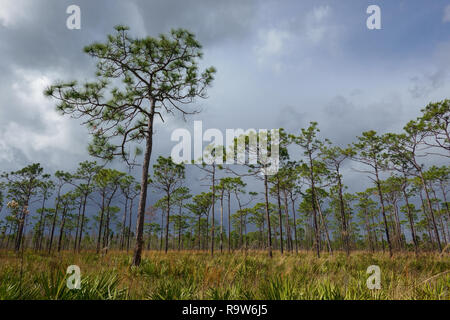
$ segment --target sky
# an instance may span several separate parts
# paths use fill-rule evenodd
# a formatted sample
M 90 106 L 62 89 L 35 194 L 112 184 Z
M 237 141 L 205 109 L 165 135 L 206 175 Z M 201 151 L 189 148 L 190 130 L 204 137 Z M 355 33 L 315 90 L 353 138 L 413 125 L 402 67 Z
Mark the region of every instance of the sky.
M 166 122 L 156 126 L 153 162 L 159 154 L 168 156 L 175 143 L 170 140 L 171 131 L 181 127 L 193 131 L 193 120 L 203 120 L 203 128 L 217 128 L 224 131 L 228 128 L 283 128 L 296 134 L 311 121 L 318 121 L 322 136 L 340 145 L 350 144 L 364 131 L 399 132 L 408 121 L 416 118 L 428 103 L 449 98 L 450 80 L 450 5 L 447 1 L 385 0 L 305 1 L 235 0 L 228 1 L 188 0 L 181 1 L 105 0 L 87 1 L 17 0 L 0 0 L 0 171 L 16 170 L 31 163 L 40 162 L 47 171 L 74 170 L 79 162 L 90 159 L 86 149 L 90 138 L 86 129 L 75 120 L 59 115 L 55 110 L 55 102 L 43 96 L 45 87 L 58 80 L 93 80 L 96 63 L 82 51 L 83 47 L 95 41 L 104 41 L 115 25 L 127 24 L 133 37 L 157 36 L 179 26 L 192 31 L 203 46 L 204 58 L 201 62 L 202 67 L 214 66 L 217 70 L 216 78 L 206 100 L 197 101 L 194 106 L 204 111 L 185 122 L 178 116 L 167 116 Z M 81 30 L 70 30 L 66 27 L 67 7 L 74 4 L 81 8 Z M 366 25 L 368 5 L 378 5 L 381 10 L 381 30 L 369 30 Z M 344 175 L 346 184 L 356 189 L 370 181 L 354 174 L 349 164 Z M 187 181 L 199 190 L 196 174 L 190 174 Z M 117 162 L 111 165 L 124 170 L 124 164 Z

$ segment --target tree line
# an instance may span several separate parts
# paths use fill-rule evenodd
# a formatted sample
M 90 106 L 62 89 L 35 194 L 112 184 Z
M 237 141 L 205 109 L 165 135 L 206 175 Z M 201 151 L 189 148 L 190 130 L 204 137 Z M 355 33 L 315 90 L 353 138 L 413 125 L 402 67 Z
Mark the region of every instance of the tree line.
M 313 122 L 297 135 L 280 131 L 280 161 L 278 173 L 271 175 L 260 175 L 258 165 L 247 165 L 247 170 L 237 170 L 235 165 L 203 164 L 200 168 L 209 189 L 193 196 L 185 179 L 188 164 L 175 164 L 170 157 L 159 156 L 147 183 L 160 198 L 151 206 L 146 207 L 143 232 L 145 248 L 155 250 L 194 250 L 227 251 L 257 249 L 266 250 L 271 255 L 273 249 L 291 252 L 302 250 L 314 250 L 318 256 L 324 251 L 345 250 L 349 255 L 352 250 L 388 251 L 391 255 L 396 251 L 443 251 L 450 239 L 449 227 L 450 213 L 447 198 L 450 169 L 448 165 L 427 165 L 431 158 L 439 157 L 445 160 L 449 157 L 448 121 L 450 100 L 427 105 L 422 111 L 422 116 L 408 123 L 401 134 L 388 133 L 379 135 L 374 131 L 364 132 L 351 144 L 344 148 L 334 145 L 327 139 L 320 140 L 318 124 Z M 105 252 L 111 249 L 128 250 L 137 241 L 133 216 L 136 199 L 140 193 L 141 185 L 132 175 L 100 165 L 93 161 L 85 161 L 73 172 L 56 171 L 54 175 L 46 174 L 40 164 L 33 164 L 18 171 L 3 173 L 0 191 L 0 206 L 6 214 L 0 222 L 0 247 L 19 250 L 22 246 L 48 252 L 72 249 L 76 251 L 87 249 Z M 342 170 L 353 163 L 361 177 L 368 176 L 371 182 L 369 188 L 352 193 L 348 192 Z M 248 184 L 251 180 L 262 181 L 262 192 L 250 191 Z M 30 213 L 31 206 L 37 209 Z

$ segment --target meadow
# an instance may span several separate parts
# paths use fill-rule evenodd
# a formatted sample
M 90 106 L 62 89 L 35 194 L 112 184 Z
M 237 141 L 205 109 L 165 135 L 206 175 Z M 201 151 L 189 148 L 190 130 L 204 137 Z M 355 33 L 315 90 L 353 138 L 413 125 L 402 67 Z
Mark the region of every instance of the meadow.
M 252 300 L 257 299 L 270 300 L 339 299 L 364 300 L 393 299 L 397 300 L 412 299 L 430 299 L 449 300 L 450 274 L 450 260 L 448 254 L 422 253 L 417 257 L 412 253 L 398 253 L 392 258 L 386 253 L 353 252 L 348 259 L 342 251 L 330 255 L 325 253 L 318 259 L 313 252 L 286 253 L 282 255 L 276 251 L 270 260 L 266 252 L 260 251 L 225 253 L 211 257 L 209 253 L 200 251 L 185 251 L 164 253 L 157 251 L 145 251 L 140 267 L 131 267 L 132 253 L 112 251 L 105 255 L 99 255 L 94 252 L 86 251 L 76 254 L 72 251 L 65 251 L 51 255 L 29 251 L 17 254 L 12 251 L 2 250 L 0 254 L 0 300 L 21 299 L 93 300 L 104 299 L 156 299 L 160 300 L 187 299 L 227 300 L 234 299 Z M 66 270 L 69 265 L 78 265 L 81 270 L 81 290 L 67 289 L 67 277 Z M 366 282 L 369 275 L 366 271 L 369 265 L 379 265 L 381 272 L 381 289 L 368 290 Z

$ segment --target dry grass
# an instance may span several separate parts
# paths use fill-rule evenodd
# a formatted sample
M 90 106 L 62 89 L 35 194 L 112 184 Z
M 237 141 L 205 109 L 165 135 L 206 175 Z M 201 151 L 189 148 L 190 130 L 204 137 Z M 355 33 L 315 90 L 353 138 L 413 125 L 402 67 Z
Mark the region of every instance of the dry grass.
M 157 251 L 145 252 L 140 268 L 130 267 L 132 255 L 113 251 L 103 256 L 87 251 L 77 254 L 70 251 L 51 256 L 41 253 L 25 252 L 22 268 L 20 257 L 12 252 L 0 251 L 0 299 L 226 299 L 445 299 L 449 300 L 448 291 L 450 284 L 450 260 L 448 254 L 422 254 L 417 258 L 411 253 L 398 253 L 392 259 L 381 253 L 372 254 L 364 252 L 355 252 L 348 258 L 342 253 L 336 253 L 332 256 L 325 254 L 319 259 L 311 252 L 302 252 L 298 254 L 283 254 L 275 253 L 273 259 L 269 259 L 266 253 L 257 251 L 216 254 L 212 259 L 209 253 L 197 251 L 170 252 L 166 254 Z M 79 265 L 82 273 L 82 290 L 68 290 L 65 286 L 67 278 L 65 271 L 69 265 Z M 378 265 L 381 270 L 381 290 L 369 290 L 366 285 L 366 281 L 369 276 L 366 271 L 369 265 Z

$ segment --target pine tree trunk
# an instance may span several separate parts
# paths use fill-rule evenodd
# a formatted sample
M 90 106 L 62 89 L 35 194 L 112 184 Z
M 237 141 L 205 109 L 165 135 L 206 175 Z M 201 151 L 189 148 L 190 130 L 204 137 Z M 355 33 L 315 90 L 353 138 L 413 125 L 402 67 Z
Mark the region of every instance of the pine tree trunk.
M 407 214 L 410 226 L 412 236 L 415 249 L 415 253 L 417 257 L 418 254 L 418 244 L 415 230 L 414 225 L 413 217 L 411 211 L 410 205 L 409 204 L 409 200 L 408 196 L 404 187 L 403 186 L 402 190 L 404 197 L 407 209 Z
M 22 243 L 24 224 L 25 214 L 22 212 L 20 215 L 17 232 L 17 235 L 15 245 L 15 250 L 17 253 L 20 249 Z
M 351 255 L 350 254 L 350 252 L 349 235 L 347 225 L 345 210 L 345 206 L 343 198 L 342 185 L 341 177 L 340 174 L 339 170 L 337 170 L 338 182 L 339 193 L 340 209 L 344 238 L 345 248 L 347 256 Z
M 41 211 L 39 220 L 38 224 L 39 228 L 38 237 L 36 241 L 37 243 L 36 247 L 38 251 L 39 249 L 40 251 L 40 246 L 41 240 L 43 237 L 44 229 L 42 228 L 43 224 L 43 220 L 45 208 L 45 203 L 46 199 L 45 196 L 44 196 L 41 208 Z
M 78 253 L 81 249 L 81 245 L 83 233 L 84 228 L 85 216 L 87 199 L 88 195 L 86 193 L 84 196 L 82 213 L 81 218 L 81 223 L 79 232 L 78 243 L 77 245 Z
M 201 236 L 200 238 L 201 230 L 201 215 L 199 215 L 198 222 L 198 250 L 201 250 Z
M 446 232 L 442 219 L 442 215 L 439 215 L 439 220 L 441 228 L 444 241 L 446 245 L 448 244 Z M 434 189 L 430 183 L 430 189 L 434 196 L 437 201 L 438 199 L 436 193 Z M 439 204 L 438 200 L 436 205 L 438 212 L 440 211 Z
M 105 196 L 103 192 L 102 197 L 102 204 L 100 217 L 99 224 L 99 228 L 97 241 L 97 245 L 96 250 L 97 254 L 100 253 L 100 247 L 102 232 L 103 225 L 103 221 L 105 206 Z
M 133 203 L 133 199 L 130 199 L 129 217 L 129 222 L 127 236 L 127 252 L 129 251 L 130 245 L 131 229 L 132 221 Z
M 280 251 L 282 255 L 283 253 L 283 237 L 282 218 L 281 204 L 280 193 L 279 182 L 279 178 L 277 175 L 277 202 L 278 206 L 279 222 L 280 241 Z
M 331 255 L 333 252 L 329 235 L 328 228 L 326 223 L 325 218 L 321 209 L 321 207 L 317 199 L 317 203 L 316 203 L 319 214 L 324 227 L 325 237 L 326 235 L 326 240 L 329 252 L 330 252 Z
M 51 252 L 53 240 L 55 228 L 56 226 L 56 222 L 59 206 L 60 200 L 60 196 L 61 186 L 58 191 L 57 201 L 56 204 L 54 216 L 53 218 L 51 232 L 48 247 L 48 253 L 50 253 Z
M 297 226 L 296 214 L 295 207 L 295 202 L 292 196 L 291 197 L 291 201 L 293 214 L 294 222 L 294 229 L 295 247 L 296 252 L 298 255 L 298 243 Z
M 285 229 L 286 233 L 287 249 L 288 251 L 292 251 L 293 249 L 291 235 L 291 231 L 289 221 L 289 212 L 288 205 L 287 194 L 285 190 L 284 193 L 284 197 L 285 215 Z
M 168 250 L 169 236 L 169 226 L 170 208 L 170 194 L 168 191 L 167 196 L 167 211 L 166 220 L 165 237 L 165 252 L 167 255 Z
M 78 233 L 79 231 L 81 215 L 82 205 L 82 197 L 80 197 L 80 205 L 78 210 L 77 221 L 75 236 L 73 251 L 74 249 L 74 253 L 75 252 L 77 248 Z
M 435 219 L 434 210 L 433 210 L 428 190 L 426 184 L 426 183 L 421 170 L 418 172 L 424 189 L 429 209 L 432 222 L 432 225 L 435 232 L 435 235 L 439 250 L 439 252 L 442 252 L 442 247 L 440 239 L 439 233 Z
M 66 214 L 67 210 L 67 206 L 65 206 L 63 210 L 62 217 L 62 219 L 60 228 L 60 232 L 59 236 L 58 243 L 57 251 L 60 252 L 62 247 L 62 241 L 64 232 L 65 222 Z
M 308 153 L 309 159 L 309 165 L 310 163 L 309 171 L 311 183 L 311 189 L 313 216 L 313 220 L 315 232 L 315 244 L 317 257 L 320 258 L 320 240 L 319 227 L 317 219 L 316 197 L 315 185 L 315 181 L 313 171 L 313 164 L 311 152 Z
M 212 219 L 211 238 L 211 256 L 215 255 L 214 254 L 214 246 L 215 240 L 214 236 L 215 220 L 215 165 L 213 162 L 212 168 L 213 172 L 212 173 Z
M 220 251 L 222 254 L 223 250 L 223 203 L 224 191 L 223 186 L 221 191 L 220 206 L 220 242 Z
M 43 221 L 42 232 L 38 246 L 38 249 L 39 251 L 42 250 L 42 246 L 45 233 L 46 222 L 47 218 L 45 217 L 44 216 Z
M 375 167 L 376 183 L 380 201 L 385 229 L 386 237 L 388 244 L 390 257 L 394 256 L 393 255 L 391 242 L 389 234 L 388 226 L 385 209 L 384 204 L 383 194 L 381 188 L 378 172 L 378 168 L 376 165 Z M 383 244 L 383 248 L 384 250 L 384 246 Z
M 124 249 L 125 237 L 126 219 L 127 215 L 128 203 L 128 198 L 126 195 L 125 199 L 126 198 L 125 204 L 124 211 L 122 219 L 122 226 L 120 242 L 120 249 L 122 250 Z
M 228 251 L 231 252 L 231 217 L 230 219 L 231 213 L 230 203 L 231 201 L 231 194 L 229 190 L 228 192 Z
M 265 203 L 266 217 L 268 226 L 267 239 L 268 243 L 267 244 L 268 250 L 268 254 L 271 259 L 273 257 L 272 252 L 272 243 L 271 230 L 270 215 L 269 210 L 268 191 L 268 186 L 267 175 L 264 175 L 265 198 Z
M 138 214 L 136 230 L 136 241 L 132 265 L 135 266 L 139 266 L 141 262 L 141 258 L 143 246 L 143 237 L 144 223 L 146 204 L 147 197 L 148 179 L 148 174 L 152 149 L 153 135 L 153 117 L 155 109 L 155 102 L 153 99 L 151 102 L 151 109 L 149 119 L 148 117 L 146 144 L 144 156 L 144 160 L 142 168 L 142 175 L 140 195 L 138 210 Z

